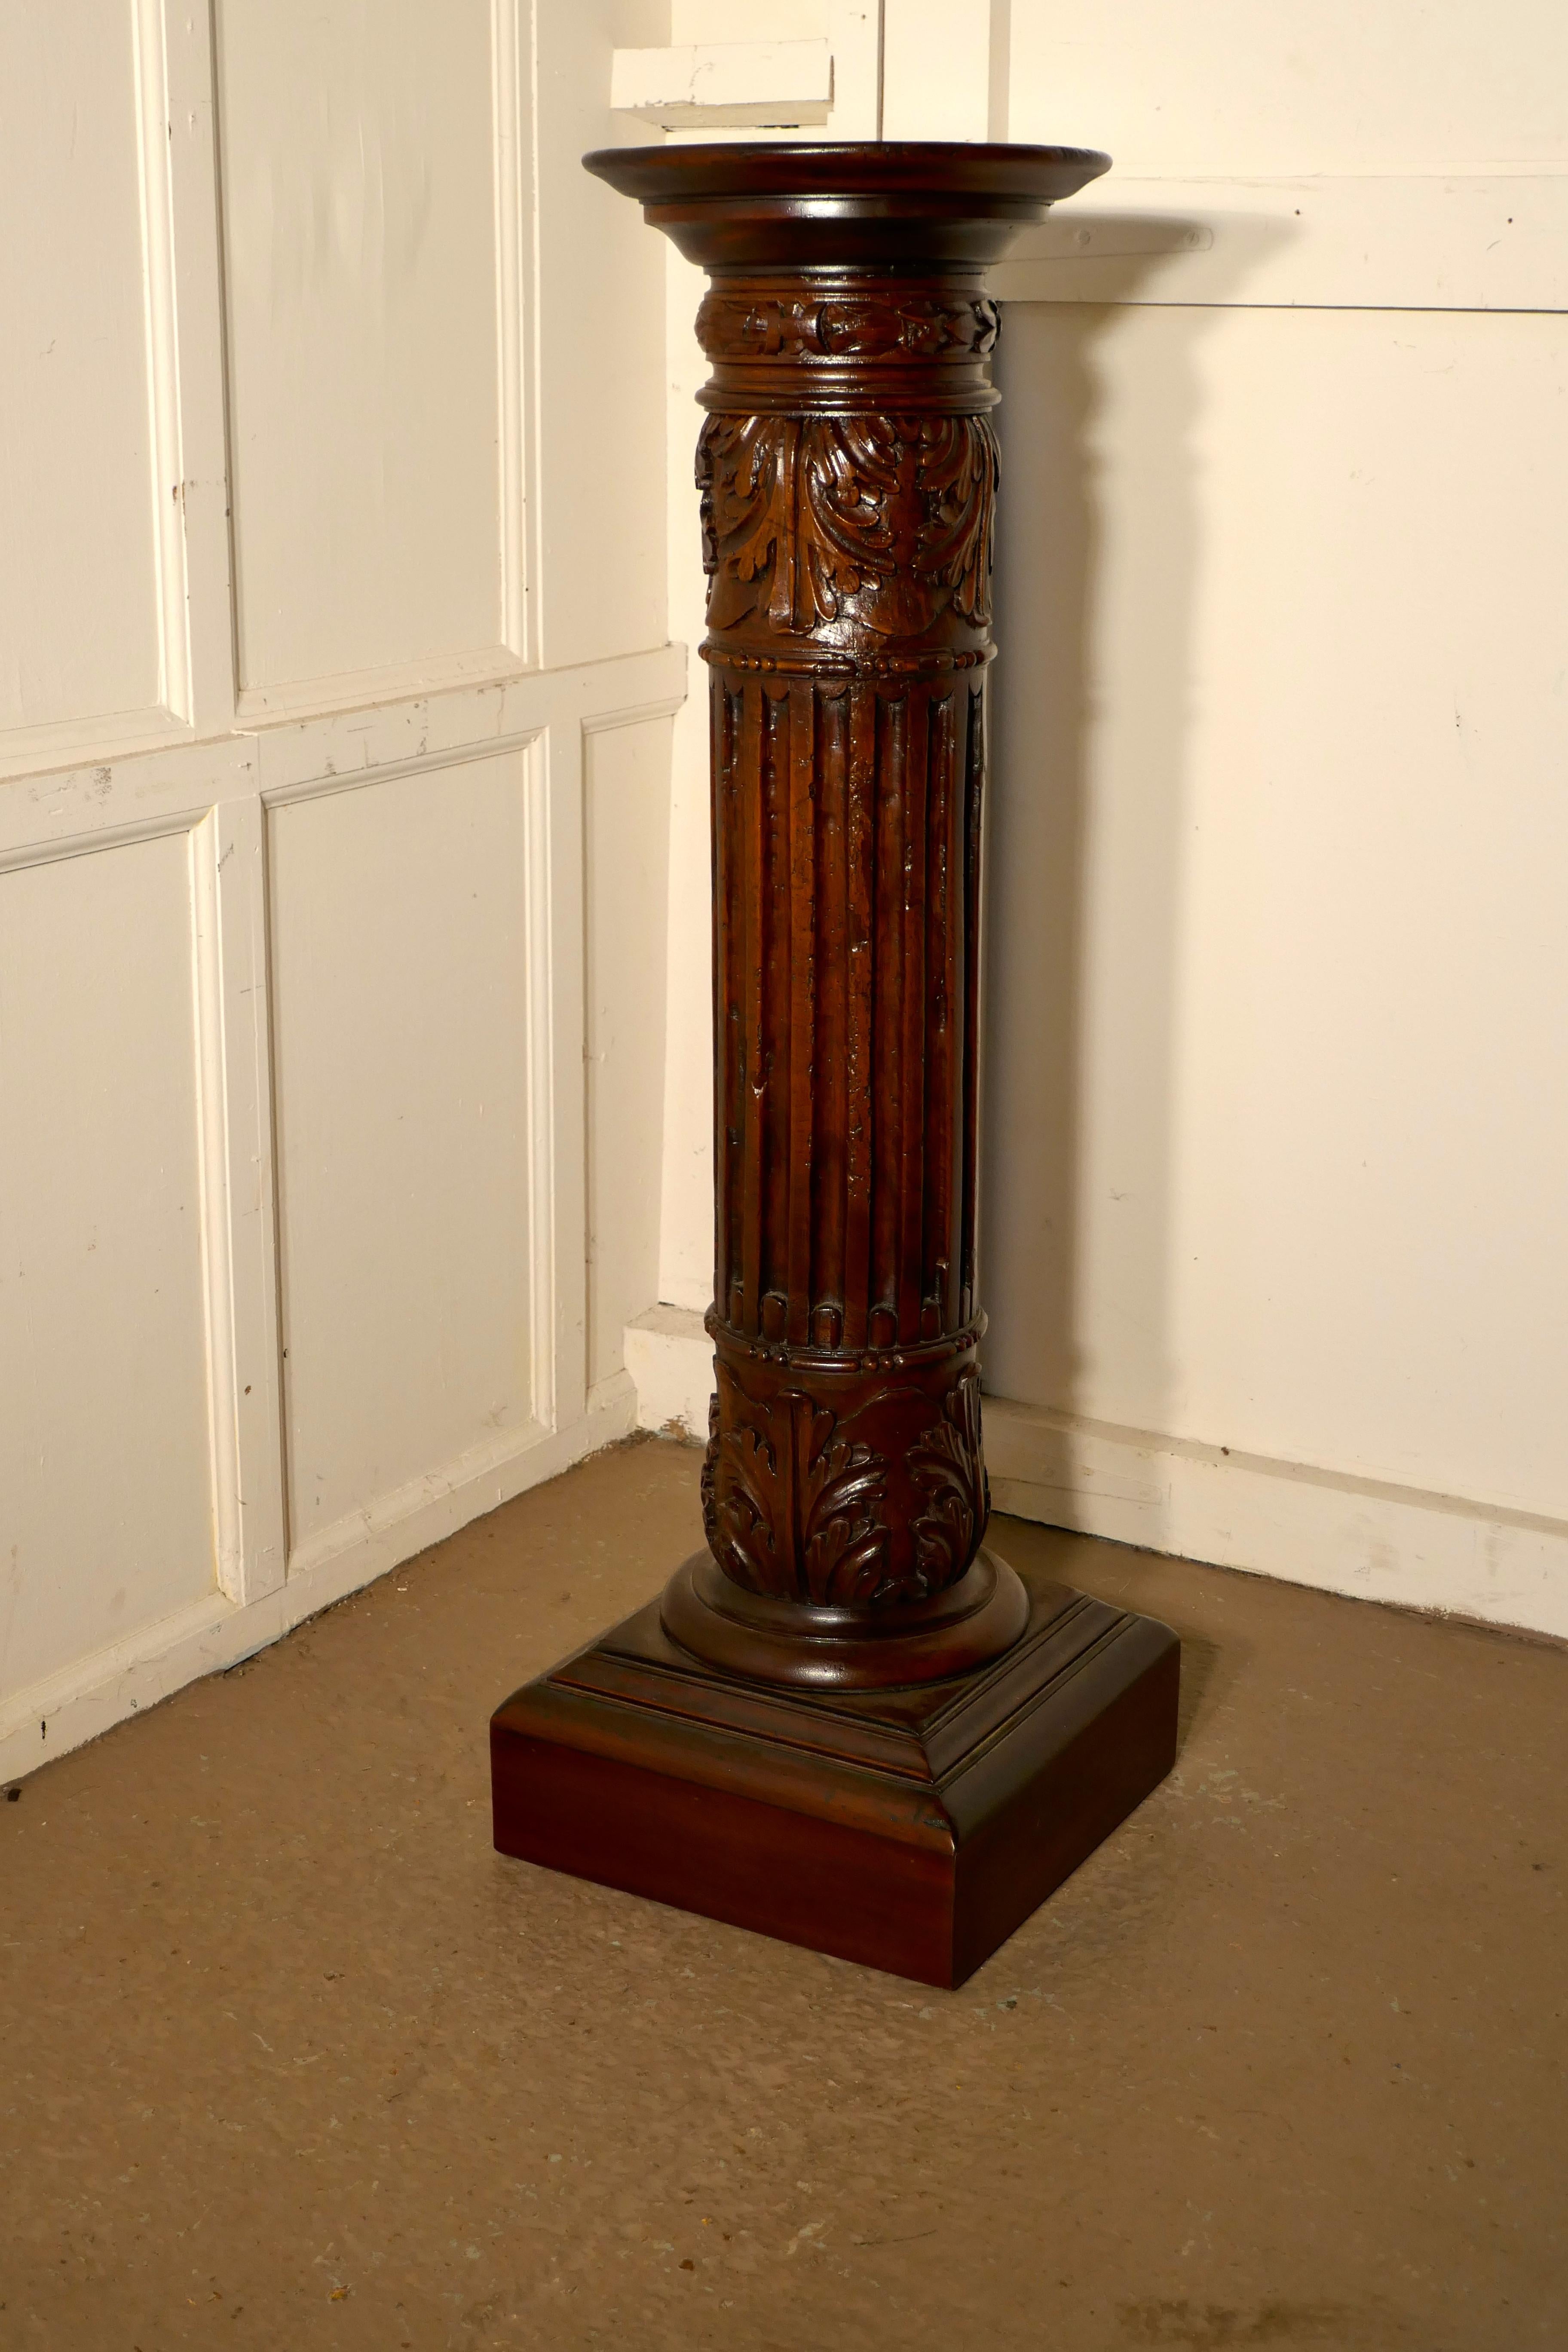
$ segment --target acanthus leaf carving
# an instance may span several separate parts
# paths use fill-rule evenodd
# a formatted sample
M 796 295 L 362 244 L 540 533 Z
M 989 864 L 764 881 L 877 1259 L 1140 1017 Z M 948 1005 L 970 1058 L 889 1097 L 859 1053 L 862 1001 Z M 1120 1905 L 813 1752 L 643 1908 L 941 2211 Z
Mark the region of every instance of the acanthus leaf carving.
M 997 459 L 994 437 L 984 416 L 720 416 L 710 417 L 699 440 L 696 476 L 701 498 L 703 560 L 710 580 L 708 620 L 711 628 L 724 630 L 752 615 L 783 632 L 805 633 L 837 618 L 851 599 L 858 620 L 880 636 L 919 636 L 948 605 L 975 627 L 987 626 Z
M 887 1463 L 870 1445 L 835 1435 L 838 1422 L 833 1412 L 798 1391 L 786 1391 L 765 1404 L 747 1395 L 728 1368 L 721 1364 L 702 1482 L 705 1528 L 715 1557 L 735 1581 L 756 1592 L 840 1605 L 872 1599 L 882 1581 L 889 1532 L 880 1515 L 887 1497 Z
M 915 1553 L 927 1592 L 942 1590 L 964 1572 L 979 1546 L 989 1517 L 990 1496 L 982 1448 L 980 1381 L 976 1370 L 967 1367 L 943 1400 L 942 1418 L 924 1431 L 909 1451 L 906 1460 L 911 1480 L 929 1496 L 928 1507 L 913 1520 L 911 1529 Z
M 807 1587 L 812 1599 L 842 1606 L 874 1599 L 881 1587 L 888 1548 L 888 1530 L 879 1515 L 887 1498 L 886 1462 L 867 1444 L 840 1441 L 822 1450 L 822 1479 L 810 1501 L 805 1546 Z

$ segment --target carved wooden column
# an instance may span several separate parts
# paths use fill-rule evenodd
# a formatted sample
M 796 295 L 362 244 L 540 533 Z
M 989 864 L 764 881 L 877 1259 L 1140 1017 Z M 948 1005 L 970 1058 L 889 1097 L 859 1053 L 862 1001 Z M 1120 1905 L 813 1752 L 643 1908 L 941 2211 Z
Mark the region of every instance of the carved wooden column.
M 989 360 L 998 325 L 981 275 L 1017 227 L 1106 167 L 1099 154 L 1040 148 L 730 145 L 609 151 L 586 160 L 711 274 L 697 328 L 712 365 L 698 454 L 710 667 L 715 1056 L 716 1383 L 701 1491 L 706 1539 L 654 1605 L 502 1706 L 494 1721 L 497 1843 L 502 1849 L 943 1984 L 965 1975 L 1160 1778 L 1173 1756 L 1178 1652 L 1168 1631 L 1050 1585 L 1031 1589 L 986 1547 L 975 1252 L 981 835 L 996 460 Z

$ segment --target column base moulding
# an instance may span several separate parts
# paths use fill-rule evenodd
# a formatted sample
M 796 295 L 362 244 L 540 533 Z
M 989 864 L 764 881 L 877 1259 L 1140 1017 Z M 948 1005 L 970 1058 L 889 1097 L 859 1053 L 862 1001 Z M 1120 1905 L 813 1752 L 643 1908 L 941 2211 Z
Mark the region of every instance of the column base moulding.
M 1019 1570 L 1028 1617 L 1019 1638 L 986 1668 L 899 1690 L 787 1691 L 704 1666 L 665 1633 L 657 1601 L 506 1701 L 490 1723 L 495 1844 L 501 1853 L 940 1988 L 960 1986 L 1162 1780 L 1174 1760 L 1180 1647 L 1171 1629 Z

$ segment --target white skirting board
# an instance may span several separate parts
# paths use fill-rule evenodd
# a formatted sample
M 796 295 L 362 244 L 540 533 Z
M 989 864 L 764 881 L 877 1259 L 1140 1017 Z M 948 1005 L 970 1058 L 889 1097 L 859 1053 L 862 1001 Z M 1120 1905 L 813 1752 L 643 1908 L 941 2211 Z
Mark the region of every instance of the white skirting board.
M 479 1449 L 352 1519 L 323 1530 L 292 1556 L 285 1582 L 261 1599 L 238 1606 L 216 1591 L 173 1615 L 153 1622 L 10 1698 L 0 1714 L 0 1782 L 15 1780 L 204 1676 L 226 1670 L 486 1512 L 563 1471 L 583 1456 L 629 1434 L 637 1424 L 637 1396 L 630 1378 L 623 1373 L 595 1388 L 584 1417 L 560 1432 L 533 1429 L 502 1447 Z
M 1449 1612 L 1568 1639 L 1568 1522 L 1068 1415 L 989 1395 L 984 1405 L 985 1448 L 994 1507 L 1002 1511 L 1142 1548 L 1396 1605 Z M 637 1386 L 639 1426 L 696 1434 L 705 1431 L 713 1353 L 697 1313 L 661 1305 L 627 1328 L 626 1361 Z

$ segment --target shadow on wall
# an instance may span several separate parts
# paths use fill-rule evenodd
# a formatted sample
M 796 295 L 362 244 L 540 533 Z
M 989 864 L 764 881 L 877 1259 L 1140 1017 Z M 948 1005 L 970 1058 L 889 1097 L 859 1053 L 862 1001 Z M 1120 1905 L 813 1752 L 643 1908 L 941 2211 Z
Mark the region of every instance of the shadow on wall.
M 999 352 L 1001 472 L 996 592 L 999 657 L 993 674 L 984 1004 L 982 1297 L 991 1320 L 984 1355 L 985 1389 L 1039 1407 L 1168 1429 L 1173 1375 L 1168 1309 L 1190 656 L 1202 518 L 1191 443 L 1202 397 L 1196 350 L 1216 318 L 1213 303 L 1163 310 L 1159 379 L 1131 375 L 1110 347 L 1133 313 L 1123 305 L 1205 232 L 1184 220 L 1080 214 L 1095 251 L 1094 302 L 1074 299 L 1066 259 L 1062 299 L 1008 302 Z M 1238 284 L 1254 259 L 1292 232 L 1276 220 L 1253 219 L 1235 240 Z M 1105 265 L 1109 234 L 1129 248 Z

